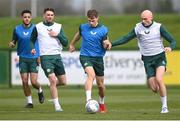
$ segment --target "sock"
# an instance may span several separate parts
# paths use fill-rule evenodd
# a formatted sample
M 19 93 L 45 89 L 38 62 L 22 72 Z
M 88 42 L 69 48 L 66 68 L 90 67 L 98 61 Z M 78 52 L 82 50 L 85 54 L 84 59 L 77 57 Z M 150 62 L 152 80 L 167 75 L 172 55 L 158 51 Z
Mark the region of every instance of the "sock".
M 99 95 L 99 102 L 100 104 L 104 104 L 104 101 L 105 97 L 100 97 Z
M 52 99 L 55 107 L 57 109 L 61 108 L 60 104 L 58 100 L 58 98 L 54 98 L 56 99 Z
M 86 101 L 90 100 L 91 98 L 91 90 L 87 90 L 86 93 Z
M 26 97 L 27 101 L 27 103 L 29 103 L 33 104 L 32 101 L 32 96 L 31 95 Z
M 161 99 L 162 107 L 167 107 L 167 96 L 163 96 L 165 97 L 160 97 Z
M 41 93 L 42 92 L 42 88 L 40 87 L 39 86 L 38 93 Z

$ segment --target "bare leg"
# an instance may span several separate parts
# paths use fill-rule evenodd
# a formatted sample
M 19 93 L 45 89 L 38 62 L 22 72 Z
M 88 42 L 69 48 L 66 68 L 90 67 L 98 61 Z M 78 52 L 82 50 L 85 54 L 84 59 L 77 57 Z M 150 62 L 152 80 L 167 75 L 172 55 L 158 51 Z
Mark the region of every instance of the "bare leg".
M 21 76 L 22 82 L 24 94 L 26 96 L 27 102 L 26 108 L 27 106 L 27 108 L 31 108 L 33 107 L 32 104 L 33 102 L 32 101 L 31 91 L 30 87 L 28 83 L 29 74 L 27 73 L 22 73 L 20 74 Z M 28 104 L 31 104 L 30 107 L 29 106 Z
M 148 83 L 149 89 L 150 87 L 152 91 L 156 93 L 159 91 L 159 86 L 157 82 L 155 77 L 152 77 L 148 79 Z
M 53 73 L 49 75 L 48 78 L 50 82 L 50 91 L 51 95 L 55 108 L 56 111 L 62 111 L 58 98 L 58 92 L 56 84 L 57 84 L 57 79 L 54 73 Z
M 99 91 L 99 95 L 102 99 L 105 95 L 105 91 L 104 80 L 104 76 L 96 76 L 96 81 Z
M 52 99 L 58 98 L 58 94 L 56 84 L 57 79 L 54 73 L 53 73 L 49 75 L 48 78 L 50 82 L 50 90 Z
M 37 80 L 38 76 L 38 73 L 30 73 L 30 77 L 32 86 L 36 89 L 38 90 L 38 95 L 39 101 L 41 104 L 44 103 L 45 99 L 44 100 L 44 95 L 41 87 Z
M 29 77 L 28 73 L 21 73 L 21 77 L 22 81 L 23 89 L 25 96 L 30 96 L 31 95 L 31 91 L 28 83 L 28 77 Z
M 57 78 L 57 84 L 55 85 L 60 86 L 65 86 L 66 84 L 66 75 L 64 74 L 65 75 L 61 75 L 57 76 L 58 80 Z
M 156 71 L 156 80 L 159 87 L 159 92 L 161 97 L 167 96 L 166 95 L 166 87 L 163 81 L 163 76 L 165 71 L 165 67 L 163 66 L 161 66 L 157 68 Z
M 87 78 L 85 82 L 86 98 L 86 100 L 87 102 L 90 98 L 91 100 L 91 94 L 92 90 L 93 82 L 95 78 L 95 73 L 93 67 L 87 67 L 86 66 L 85 71 L 87 74 Z
M 107 111 L 106 108 L 105 103 L 104 105 L 105 91 L 104 78 L 104 76 L 96 76 L 96 80 L 99 91 L 99 107 L 100 105 L 99 112 L 101 113 L 105 113 Z
M 32 86 L 36 89 L 39 90 L 40 86 L 41 85 L 37 82 L 38 74 L 39 73 L 30 73 L 30 78 Z
M 167 96 L 166 87 L 163 81 L 163 75 L 165 71 L 165 67 L 163 66 L 161 66 L 157 68 L 156 71 L 156 75 L 155 79 L 154 77 L 150 79 L 149 80 L 151 89 L 154 90 L 158 91 L 160 96 L 162 105 L 162 109 L 161 113 L 167 113 L 169 112 L 167 106 Z M 156 90 L 157 89 L 159 90 Z
M 162 105 L 162 109 L 161 113 L 168 113 L 169 111 L 168 112 L 167 99 L 167 94 L 166 87 L 163 81 L 163 76 L 165 71 L 165 67 L 163 66 L 161 66 L 157 68 L 156 71 L 156 79 L 159 86 L 159 92 L 161 100 Z

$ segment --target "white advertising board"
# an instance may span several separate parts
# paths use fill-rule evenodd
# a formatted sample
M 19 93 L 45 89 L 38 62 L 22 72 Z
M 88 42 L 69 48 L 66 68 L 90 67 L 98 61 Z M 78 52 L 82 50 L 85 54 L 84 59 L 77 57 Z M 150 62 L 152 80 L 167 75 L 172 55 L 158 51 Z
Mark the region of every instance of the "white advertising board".
M 141 60 L 141 56 L 139 52 L 137 51 L 107 51 L 105 58 L 104 56 L 105 76 L 105 84 L 112 85 L 126 85 L 141 84 L 145 84 L 146 82 L 146 77 L 142 61 Z M 62 55 L 67 77 L 67 84 L 78 84 L 83 85 L 85 81 L 86 77 L 86 75 L 80 63 L 79 58 L 79 52 L 70 53 L 68 52 L 63 52 Z M 21 81 L 19 71 L 19 59 L 16 53 L 17 52 L 12 52 L 11 55 L 11 81 L 12 85 L 21 85 Z M 39 69 L 38 77 L 38 81 L 42 84 L 49 84 L 49 82 L 44 73 L 41 67 Z

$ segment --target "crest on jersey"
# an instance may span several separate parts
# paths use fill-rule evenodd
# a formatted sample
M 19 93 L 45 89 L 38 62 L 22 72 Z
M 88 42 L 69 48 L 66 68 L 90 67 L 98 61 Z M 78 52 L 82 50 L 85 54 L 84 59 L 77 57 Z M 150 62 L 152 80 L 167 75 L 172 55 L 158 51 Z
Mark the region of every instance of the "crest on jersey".
M 30 32 L 23 32 L 23 34 L 27 36 L 29 33 Z
M 90 31 L 90 32 L 92 35 L 96 35 L 97 32 Z
M 145 34 L 149 34 L 151 32 L 149 30 L 145 30 L 144 32 Z
M 85 68 L 88 64 L 87 61 L 86 63 L 84 63 Z
M 47 29 L 48 31 L 52 31 L 52 29 Z
M 48 73 L 52 70 L 48 68 L 46 71 L 47 71 Z

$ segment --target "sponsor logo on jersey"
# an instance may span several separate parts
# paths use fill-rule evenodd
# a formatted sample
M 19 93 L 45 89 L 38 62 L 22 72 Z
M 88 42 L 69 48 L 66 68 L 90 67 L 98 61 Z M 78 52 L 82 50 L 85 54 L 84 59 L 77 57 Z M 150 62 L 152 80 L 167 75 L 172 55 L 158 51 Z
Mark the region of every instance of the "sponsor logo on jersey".
M 52 29 L 47 29 L 47 31 L 52 31 Z
M 144 32 L 145 34 L 149 34 L 151 32 L 149 30 L 145 30 Z
M 96 35 L 97 32 L 90 31 L 90 32 L 92 35 Z
M 26 37 L 29 33 L 30 32 L 23 32 L 23 33 Z

